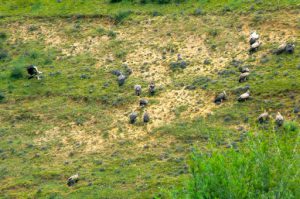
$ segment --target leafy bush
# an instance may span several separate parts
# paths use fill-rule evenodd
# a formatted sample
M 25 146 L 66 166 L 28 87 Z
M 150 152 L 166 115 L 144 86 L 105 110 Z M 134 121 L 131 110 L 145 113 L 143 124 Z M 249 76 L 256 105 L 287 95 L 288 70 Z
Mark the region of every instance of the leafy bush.
M 10 77 L 14 79 L 19 79 L 24 77 L 22 76 L 24 76 L 22 67 L 17 66 L 13 68 L 11 72 Z
M 191 155 L 191 159 L 190 168 L 192 176 L 189 182 L 188 193 L 188 198 L 216 198 L 225 199 L 230 198 L 234 199 L 245 198 L 296 198 L 296 193 L 299 186 L 299 176 L 297 176 L 299 161 L 296 157 L 297 155 L 297 144 L 298 140 L 295 138 L 299 132 L 290 131 L 283 134 L 272 132 L 260 132 L 260 135 L 256 137 L 250 137 L 246 146 L 238 151 L 230 149 L 224 152 L 213 152 L 208 154 L 195 152 Z

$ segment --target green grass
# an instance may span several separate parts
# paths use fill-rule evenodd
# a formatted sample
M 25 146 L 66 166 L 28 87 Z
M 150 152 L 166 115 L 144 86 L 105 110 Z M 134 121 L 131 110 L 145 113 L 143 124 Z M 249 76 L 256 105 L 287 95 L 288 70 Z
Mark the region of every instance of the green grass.
M 243 11 L 250 12 L 252 7 L 254 10 L 267 9 L 275 9 L 299 6 L 299 2 L 296 0 L 283 0 L 279 1 L 275 0 L 269 1 L 261 1 L 257 2 L 253 0 L 252 1 L 234 0 L 227 1 L 213 0 L 208 1 L 206 0 L 195 1 L 193 0 L 180 3 L 178 7 L 175 3 L 166 4 L 150 3 L 142 4 L 125 0 L 120 3 L 108 3 L 108 1 L 100 0 L 83 1 L 67 0 L 57 3 L 56 1 L 48 0 L 41 1 L 39 0 L 29 0 L 31 1 L 19 0 L 9 1 L 1 0 L 0 15 L 5 16 L 56 16 L 79 15 L 101 15 L 116 16 L 116 20 L 118 21 L 122 15 L 130 10 L 136 13 L 149 13 L 157 12 L 165 14 L 179 13 L 182 12 L 189 14 L 193 14 L 197 8 L 201 8 L 205 12 L 220 12 Z

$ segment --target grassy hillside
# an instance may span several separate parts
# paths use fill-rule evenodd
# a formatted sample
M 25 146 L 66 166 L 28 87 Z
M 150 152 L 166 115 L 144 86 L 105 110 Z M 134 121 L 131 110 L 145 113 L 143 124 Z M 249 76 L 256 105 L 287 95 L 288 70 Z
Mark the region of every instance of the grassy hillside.
M 191 0 L 187 1 L 183 0 L 91 0 L 87 1 L 81 0 L 60 0 L 60 2 L 55 0 L 15 0 L 11 1 L 1 0 L 0 15 L 7 16 L 56 16 L 79 15 L 91 15 L 113 16 L 121 12 L 128 11 L 138 14 L 178 14 L 182 13 L 187 14 L 219 13 L 233 12 L 248 13 L 259 10 L 274 10 L 292 8 L 299 8 L 299 1 L 295 0 L 277 0 L 261 1 L 251 0 L 247 1 L 243 0 Z
M 294 0 L 274 1 L 191 1 L 163 4 L 148 2 L 123 1 L 119 3 L 110 3 L 106 1 L 43 1 L 0 1 L 0 120 L 0 197 L 5 198 L 201 198 L 257 198 L 298 198 L 299 172 L 299 135 L 300 93 L 299 2 Z M 285 125 L 277 130 L 273 120 L 265 124 L 257 124 L 257 118 L 264 110 L 268 111 L 273 119 L 278 111 L 285 117 Z M 258 52 L 248 55 L 248 36 L 253 29 L 261 35 L 262 45 Z M 270 52 L 283 42 L 295 43 L 295 54 L 274 55 Z M 26 65 L 35 64 L 43 72 L 41 81 L 27 78 Z M 123 86 L 118 86 L 117 77 L 110 72 L 117 69 L 126 74 L 129 68 L 133 70 Z M 243 83 L 238 83 L 239 67 L 248 66 L 251 72 L 249 80 Z M 214 96 L 224 90 L 228 93 L 228 100 L 218 106 L 213 103 Z M 185 69 L 173 69 L 179 52 L 188 64 Z M 250 87 L 252 99 L 243 103 L 237 102 L 237 98 Z M 74 187 L 67 187 L 67 178 L 77 173 L 81 176 L 79 181 Z M 155 82 L 158 92 L 153 96 L 148 95 L 147 88 L 151 81 Z M 138 123 L 130 125 L 128 115 L 133 111 L 138 112 Z M 142 97 L 135 96 L 133 88 L 136 83 L 143 86 Z M 145 125 L 141 119 L 145 109 L 150 114 L 151 122 Z M 145 108 L 138 107 L 140 98 L 149 99 L 149 105 Z M 249 169 L 242 172 L 245 164 Z

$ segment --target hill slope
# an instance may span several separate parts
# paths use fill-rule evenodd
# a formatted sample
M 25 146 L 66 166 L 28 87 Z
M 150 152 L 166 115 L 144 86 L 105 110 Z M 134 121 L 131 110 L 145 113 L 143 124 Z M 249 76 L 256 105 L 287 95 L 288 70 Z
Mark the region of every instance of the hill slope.
M 274 116 L 279 111 L 283 114 L 287 122 L 299 122 L 300 87 L 299 28 L 299 12 L 296 8 L 287 10 L 283 7 L 297 5 L 295 1 L 282 1 L 277 10 L 268 10 L 264 3 L 255 5 L 259 11 L 242 13 L 244 7 L 232 6 L 232 11 L 223 12 L 224 4 L 216 5 L 215 2 L 203 4 L 206 14 L 197 16 L 191 15 L 194 11 L 189 3 L 178 6 L 172 4 L 161 7 L 155 4 L 139 5 L 125 3 L 117 4 L 102 4 L 111 8 L 104 13 L 99 7 L 84 6 L 83 0 L 82 16 L 73 16 L 74 13 L 81 13 L 81 7 L 60 14 L 55 6 L 68 6 L 68 2 L 57 5 L 50 2 L 34 7 L 35 3 L 19 8 L 12 9 L 19 1 L 5 2 L 1 12 L 6 17 L 0 18 L 0 50 L 1 84 L 0 141 L 0 194 L 7 198 L 42 197 L 66 197 L 75 198 L 88 196 L 92 198 L 151 198 L 163 189 L 171 189 L 184 186 L 185 180 L 189 178 L 188 155 L 196 148 L 203 152 L 214 150 L 225 151 L 233 145 L 244 146 L 239 138 L 246 133 L 273 129 L 273 123 L 257 126 L 256 118 L 266 109 Z M 261 36 L 262 46 L 256 54 L 248 55 L 248 36 L 255 29 Z M 274 55 L 270 52 L 283 42 L 296 43 L 295 54 Z M 24 67 L 35 63 L 43 73 L 42 80 L 27 79 Z M 110 72 L 117 69 L 126 73 L 128 67 L 133 70 L 123 86 L 118 86 L 116 76 Z M 238 83 L 239 69 L 243 66 L 248 66 L 251 72 L 249 80 L 244 83 Z M 224 90 L 228 93 L 228 100 L 218 106 L 213 103 L 214 96 Z M 177 53 L 188 63 L 187 68 L 173 70 L 172 65 L 177 59 Z M 81 179 L 75 187 L 66 187 L 66 179 L 77 172 Z M 252 99 L 244 103 L 237 102 L 237 97 L 244 92 L 250 87 Z M 134 13 L 118 18 L 118 6 L 122 11 L 124 4 L 132 6 Z M 156 83 L 157 93 L 153 96 L 148 96 L 147 87 L 152 80 Z M 138 122 L 132 126 L 128 121 L 128 115 L 133 111 L 138 112 Z M 150 124 L 143 124 L 141 118 L 146 109 L 152 118 Z M 143 89 L 141 97 L 135 96 L 133 88 L 135 84 L 141 84 Z M 154 9 L 160 9 L 161 16 L 152 16 L 142 11 Z M 139 98 L 149 99 L 149 104 L 145 109 L 139 106 Z M 294 140 L 295 149 L 299 152 L 297 145 L 299 136 L 296 132 L 289 139 Z M 183 8 L 188 9 L 187 15 L 178 11 Z M 99 14 L 110 15 L 114 17 L 95 16 Z

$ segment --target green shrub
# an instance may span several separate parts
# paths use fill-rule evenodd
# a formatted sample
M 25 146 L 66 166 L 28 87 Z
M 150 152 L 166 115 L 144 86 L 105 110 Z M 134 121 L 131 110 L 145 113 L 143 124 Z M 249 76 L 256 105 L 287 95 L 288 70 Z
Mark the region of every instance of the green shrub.
M 146 0 L 140 0 L 140 3 L 143 4 L 147 4 L 149 2 Z
M 106 29 L 102 27 L 100 27 L 97 29 L 97 33 L 99 33 L 101 35 L 105 35 L 106 33 Z
M 7 38 L 7 34 L 4 32 L 0 32 L 0 39 L 6 39 Z
M 7 52 L 0 49 L 0 61 L 6 59 L 8 57 L 8 53 Z
M 120 23 L 124 21 L 127 17 L 129 17 L 132 12 L 130 10 L 128 11 L 121 11 L 117 13 L 114 17 L 114 20 L 117 22 L 115 23 Z
M 296 122 L 295 122 L 288 121 L 284 123 L 284 127 L 285 131 L 290 132 L 295 132 L 299 130 L 298 126 Z
M 127 52 L 123 50 L 119 50 L 115 52 L 115 56 L 120 59 L 124 58 L 127 54 Z
M 171 0 L 157 0 L 157 3 L 160 4 L 167 4 L 171 3 Z
M 117 3 L 122 2 L 122 0 L 109 0 L 109 3 Z
M 17 66 L 13 68 L 11 72 L 10 77 L 14 79 L 20 79 L 24 77 L 22 76 L 24 76 L 22 67 L 19 67 Z
M 299 161 L 297 163 L 297 150 L 296 152 L 297 141 L 295 133 L 289 133 L 281 135 L 274 132 L 260 132 L 260 135 L 256 137 L 250 137 L 246 145 L 238 151 L 230 149 L 224 152 L 199 153 L 195 151 L 191 156 L 190 170 L 192 175 L 189 184 L 187 198 L 214 198 L 225 199 L 230 198 L 234 199 L 245 198 L 296 198 L 296 193 L 299 186 L 299 175 L 297 177 Z
M 109 36 L 111 38 L 116 38 L 117 34 L 117 33 L 111 30 L 109 32 L 108 30 L 107 36 Z

